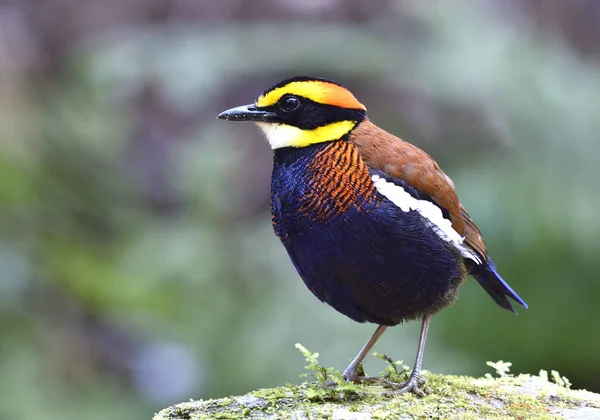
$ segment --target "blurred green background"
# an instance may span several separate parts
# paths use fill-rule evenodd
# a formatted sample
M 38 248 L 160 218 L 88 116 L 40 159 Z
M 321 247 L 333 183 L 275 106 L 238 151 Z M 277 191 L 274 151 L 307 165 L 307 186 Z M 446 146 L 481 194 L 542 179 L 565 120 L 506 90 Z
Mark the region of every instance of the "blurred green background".
M 516 317 L 498 309 L 473 279 L 464 284 L 457 304 L 433 318 L 424 366 L 437 372 L 483 375 L 488 360 L 510 360 L 515 372 L 537 373 L 541 369 L 557 369 L 578 387 L 600 392 L 600 222 L 600 4 L 595 0 L 368 1 L 320 0 L 110 0 L 91 2 L 75 0 L 3 0 L 0 11 L 0 419 L 146 419 L 163 406 L 184 400 L 243 393 L 255 388 L 298 382 L 305 361 L 294 347 L 296 341 L 321 354 L 322 363 L 343 369 L 375 329 L 372 325 L 358 325 L 319 302 L 305 288 L 271 230 L 268 203 L 271 151 L 251 124 L 227 124 L 214 118 L 223 109 L 250 102 L 263 90 L 282 78 L 298 75 L 324 76 L 345 83 L 368 108 L 374 122 L 432 153 L 455 182 L 462 201 L 482 230 L 501 273 L 531 306 Z M 375 349 L 412 365 L 420 326 L 412 323 L 389 330 Z M 383 366 L 370 356 L 366 371 L 377 373 Z

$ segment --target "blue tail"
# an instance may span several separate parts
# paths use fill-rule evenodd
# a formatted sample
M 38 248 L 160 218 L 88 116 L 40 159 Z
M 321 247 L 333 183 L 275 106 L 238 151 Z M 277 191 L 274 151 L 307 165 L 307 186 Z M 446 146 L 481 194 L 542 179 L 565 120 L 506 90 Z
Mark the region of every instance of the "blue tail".
M 480 265 L 473 264 L 470 268 L 469 272 L 479 283 L 497 304 L 502 308 L 516 313 L 509 299 L 509 297 L 525 308 L 529 307 L 518 295 L 502 278 L 497 272 L 494 262 L 490 258 L 487 261 Z

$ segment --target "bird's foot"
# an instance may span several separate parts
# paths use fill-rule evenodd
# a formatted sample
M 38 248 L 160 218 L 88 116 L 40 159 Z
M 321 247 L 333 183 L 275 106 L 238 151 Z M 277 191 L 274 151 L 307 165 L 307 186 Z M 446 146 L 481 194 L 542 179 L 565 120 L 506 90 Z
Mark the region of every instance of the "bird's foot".
M 369 377 L 365 375 L 362 365 L 356 366 L 350 365 L 342 374 L 343 379 L 347 382 L 351 382 L 356 383 L 363 381 L 369 381 L 374 377 Z
M 382 394 L 383 395 L 389 397 L 407 392 L 411 392 L 415 394 L 420 397 L 425 397 L 425 392 L 421 390 L 420 386 L 425 384 L 426 380 L 418 375 L 411 375 L 407 381 L 402 383 L 394 383 L 387 381 L 389 387 L 393 389 Z
M 391 388 L 391 391 L 384 392 L 383 395 L 388 397 L 407 392 L 411 392 L 421 397 L 425 397 L 425 393 L 418 387 L 425 384 L 426 380 L 418 375 L 414 375 L 412 374 L 406 382 L 398 383 L 390 381 L 384 378 L 364 375 L 362 371 L 359 373 L 358 369 L 348 369 L 341 376 L 348 382 L 355 382 L 353 383 L 366 382 L 376 384 L 380 384 L 387 388 Z
M 365 375 L 362 365 L 357 366 L 356 368 L 351 366 L 346 369 L 342 374 L 343 379 L 347 382 L 357 383 L 361 382 L 365 382 L 374 383 L 384 381 L 389 382 L 384 379 L 372 376 Z

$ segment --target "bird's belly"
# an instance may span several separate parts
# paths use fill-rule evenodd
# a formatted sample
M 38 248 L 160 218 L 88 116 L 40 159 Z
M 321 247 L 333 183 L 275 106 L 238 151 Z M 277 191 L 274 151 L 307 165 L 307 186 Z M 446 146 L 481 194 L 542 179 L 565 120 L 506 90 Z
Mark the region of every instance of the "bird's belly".
M 341 213 L 332 212 L 325 221 L 317 214 L 299 213 L 296 208 L 286 208 L 285 203 L 274 206 L 274 226 L 277 234 L 283 242 L 297 270 L 307 286 L 318 298 L 358 322 L 371 322 L 386 325 L 394 325 L 403 321 L 434 313 L 451 303 L 465 274 L 462 258 L 428 226 L 417 212 L 403 212 L 390 203 L 381 201 L 369 206 L 354 206 Z

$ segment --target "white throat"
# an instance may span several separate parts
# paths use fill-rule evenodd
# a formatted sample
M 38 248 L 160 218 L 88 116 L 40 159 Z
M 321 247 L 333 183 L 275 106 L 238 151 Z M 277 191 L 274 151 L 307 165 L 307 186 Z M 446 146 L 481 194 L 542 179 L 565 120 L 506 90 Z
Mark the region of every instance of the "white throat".
M 286 147 L 305 147 L 310 145 L 339 139 L 348 134 L 355 126 L 357 122 L 349 120 L 344 120 L 331 123 L 311 129 L 303 129 L 283 123 L 272 123 L 258 122 L 257 124 L 265 134 L 269 142 L 272 149 L 276 149 Z
M 279 123 L 275 123 L 257 122 L 256 124 L 265 135 L 270 145 L 273 150 L 280 148 L 293 146 L 297 145 L 303 134 L 302 130 L 296 127 Z

